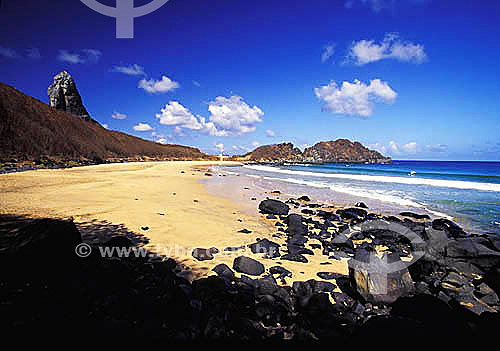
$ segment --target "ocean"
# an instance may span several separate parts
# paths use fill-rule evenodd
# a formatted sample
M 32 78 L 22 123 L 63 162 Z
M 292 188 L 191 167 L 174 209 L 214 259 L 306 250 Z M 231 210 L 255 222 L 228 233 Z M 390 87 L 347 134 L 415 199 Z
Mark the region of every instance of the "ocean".
M 396 160 L 391 164 L 293 164 L 280 166 L 260 165 L 250 165 L 218 168 L 232 175 L 247 176 L 259 181 L 261 186 L 269 188 L 279 186 L 290 194 L 306 194 L 318 200 L 351 205 L 358 201 L 363 201 L 373 209 L 394 212 L 411 209 L 421 213 L 428 213 L 435 217 L 446 217 L 454 220 L 467 230 L 475 232 L 492 232 L 500 234 L 500 162 L 448 161 L 420 161 Z

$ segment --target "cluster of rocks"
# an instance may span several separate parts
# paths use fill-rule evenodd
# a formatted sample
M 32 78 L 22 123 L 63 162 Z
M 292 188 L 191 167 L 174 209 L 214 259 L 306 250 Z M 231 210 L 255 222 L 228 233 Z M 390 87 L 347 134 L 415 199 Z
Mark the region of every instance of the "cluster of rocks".
M 62 169 L 101 164 L 108 162 L 97 156 L 95 156 L 88 159 L 84 158 L 78 159 L 42 157 L 26 160 L 11 158 L 4 161 L 0 161 L 0 174 L 20 172 L 41 169 Z
M 245 256 L 235 257 L 232 267 L 222 264 L 213 267 L 214 275 L 191 282 L 178 275 L 181 266 L 172 259 L 150 254 L 124 257 L 101 257 L 97 246 L 140 246 L 143 241 L 134 239 L 134 233 L 117 237 L 84 237 L 95 248 L 87 258 L 75 256 L 75 247 L 83 241 L 73 222 L 47 219 L 0 218 L 0 266 L 9 267 L 0 281 L 1 329 L 8 335 L 42 336 L 52 332 L 73 337 L 92 335 L 97 338 L 134 337 L 167 342 L 174 340 L 306 340 L 335 341 L 336 345 L 373 343 L 375 338 L 385 337 L 415 343 L 434 337 L 479 340 L 495 339 L 494 329 L 499 326 L 500 260 L 500 239 L 494 236 L 468 234 L 453 222 L 443 219 L 431 220 L 405 213 L 404 219 L 370 213 L 362 203 L 350 208 L 333 210 L 304 197 L 283 202 L 269 199 L 260 203 L 260 210 L 278 224 L 278 234 L 286 237 L 284 246 L 265 238 L 249 245 L 253 253 L 263 253 L 262 259 L 275 260 L 277 264 L 266 270 L 261 261 Z M 317 272 L 319 280 L 296 281 L 290 286 L 286 284 L 292 273 L 279 264 L 280 260 L 307 262 L 307 257 L 316 254 L 325 255 L 325 261 L 349 258 L 349 275 L 325 271 Z M 200 260 L 210 259 L 219 252 L 217 248 L 201 249 L 192 252 Z M 383 255 L 376 250 L 385 247 Z M 289 213 L 290 208 L 300 213 Z

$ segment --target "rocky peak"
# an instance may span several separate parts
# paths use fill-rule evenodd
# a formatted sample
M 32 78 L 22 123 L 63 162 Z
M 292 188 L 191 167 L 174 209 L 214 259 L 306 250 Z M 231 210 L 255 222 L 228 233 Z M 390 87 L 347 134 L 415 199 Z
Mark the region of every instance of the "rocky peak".
M 310 163 L 340 163 L 344 162 L 355 163 L 390 163 L 391 159 L 382 155 L 378 152 L 367 148 L 358 142 L 352 142 L 346 139 L 340 139 L 333 141 L 327 141 L 319 142 L 313 146 L 305 149 L 303 153 L 291 143 L 285 143 L 274 145 L 267 145 L 259 147 L 249 154 L 245 155 L 244 160 L 260 162 L 287 162 Z
M 83 104 L 81 97 L 76 87 L 74 80 L 68 72 L 64 71 L 53 77 L 53 84 L 48 87 L 48 95 L 50 99 L 50 106 L 59 110 L 61 110 L 74 115 L 84 120 L 95 122 L 90 116 Z
M 267 161 L 276 162 L 274 161 L 283 162 L 287 161 L 294 162 L 302 162 L 302 152 L 296 147 L 291 143 L 283 143 L 281 144 L 271 145 L 267 145 L 259 147 L 249 154 L 249 159 L 255 161 Z
M 340 139 L 333 141 L 328 141 L 320 142 L 311 147 L 304 150 L 304 162 L 317 162 L 334 163 L 338 162 L 371 163 L 390 163 L 391 159 L 384 156 L 378 152 L 367 148 L 358 142 L 352 142 L 346 139 Z

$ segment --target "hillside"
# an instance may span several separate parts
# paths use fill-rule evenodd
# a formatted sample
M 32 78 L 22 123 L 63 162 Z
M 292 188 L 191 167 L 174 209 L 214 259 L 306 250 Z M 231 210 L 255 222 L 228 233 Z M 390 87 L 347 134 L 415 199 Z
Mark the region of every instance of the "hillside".
M 382 163 L 388 163 L 392 162 L 391 158 L 384 156 L 378 152 L 367 148 L 358 142 L 352 142 L 346 139 L 339 139 L 334 141 L 320 142 L 311 147 L 307 148 L 302 152 L 291 143 L 287 143 L 272 145 L 267 145 L 256 148 L 255 150 L 241 157 L 234 157 L 235 160 L 260 162 L 285 162 L 308 163 Z
M 208 159 L 213 157 L 201 152 L 196 148 L 169 144 L 165 145 L 145 140 L 120 132 L 107 130 L 97 123 L 92 123 L 68 113 L 58 110 L 7 85 L 0 83 L 0 159 L 16 158 L 26 160 L 32 160 L 43 156 L 76 159 L 85 158 L 89 159 L 130 158 L 145 156 L 160 159 Z

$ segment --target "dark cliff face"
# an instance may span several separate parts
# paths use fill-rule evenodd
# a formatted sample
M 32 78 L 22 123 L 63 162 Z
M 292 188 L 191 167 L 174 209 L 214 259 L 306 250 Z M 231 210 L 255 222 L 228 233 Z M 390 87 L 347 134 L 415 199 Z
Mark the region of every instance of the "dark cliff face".
M 335 141 L 320 142 L 306 149 L 302 152 L 291 143 L 261 146 L 245 156 L 245 160 L 260 162 L 289 162 L 312 163 L 339 163 L 343 162 L 362 163 L 368 162 L 371 163 L 390 163 L 392 160 L 376 151 L 368 149 L 358 142 L 352 142 L 346 139 L 339 139 Z
M 59 110 L 69 113 L 87 121 L 97 122 L 91 118 L 83 104 L 82 99 L 77 89 L 74 81 L 70 74 L 65 71 L 54 76 L 53 80 L 53 84 L 48 87 L 48 94 L 50 101 L 50 106 Z
M 75 159 L 86 158 L 91 159 L 97 157 L 102 159 L 115 158 L 130 158 L 146 156 L 161 159 L 208 159 L 212 157 L 203 153 L 199 149 L 177 145 L 165 145 L 142 139 L 120 132 L 107 130 L 97 123 L 91 123 L 76 116 L 51 107 L 9 86 L 0 83 L 0 159 L 8 158 L 33 159 L 43 156 L 60 157 Z

